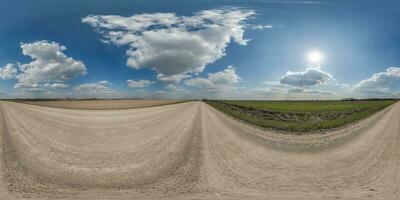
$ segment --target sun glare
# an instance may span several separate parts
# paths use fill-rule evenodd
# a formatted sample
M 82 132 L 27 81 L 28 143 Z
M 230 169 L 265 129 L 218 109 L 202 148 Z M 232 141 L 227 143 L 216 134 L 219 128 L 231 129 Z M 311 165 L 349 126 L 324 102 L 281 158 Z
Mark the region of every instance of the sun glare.
M 316 63 L 320 63 L 322 61 L 322 57 L 323 57 L 321 53 L 317 51 L 312 51 L 314 52 L 310 52 L 308 55 L 308 59 L 310 62 L 315 64 Z

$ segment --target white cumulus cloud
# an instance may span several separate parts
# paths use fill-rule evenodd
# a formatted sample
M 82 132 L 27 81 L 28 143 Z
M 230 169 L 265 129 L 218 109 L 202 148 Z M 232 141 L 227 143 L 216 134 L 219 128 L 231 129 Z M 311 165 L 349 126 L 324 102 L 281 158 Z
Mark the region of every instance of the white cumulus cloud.
M 222 71 L 214 73 L 209 73 L 207 78 L 197 77 L 199 78 L 188 79 L 183 82 L 187 85 L 195 87 L 212 92 L 219 91 L 227 89 L 231 89 L 233 85 L 237 83 L 241 80 L 240 76 L 236 74 L 236 69 L 232 66 L 228 67 Z
M 28 92 L 50 92 L 51 90 L 58 89 L 64 89 L 69 88 L 69 85 L 62 83 L 46 83 L 42 84 L 38 83 L 33 84 L 27 83 L 16 83 L 13 88 L 25 90 L 23 91 Z
M 23 64 L 18 64 L 18 71 L 13 64 L 9 64 L 0 70 L 0 77 L 7 79 L 14 78 L 18 81 L 14 86 L 14 88 L 29 92 L 48 92 L 52 89 L 64 89 L 70 87 L 64 82 L 80 75 L 84 75 L 87 73 L 85 65 L 81 62 L 67 56 L 62 52 L 66 50 L 66 47 L 55 42 L 51 42 L 43 40 L 30 43 L 21 43 L 21 47 L 23 55 L 29 56 L 33 61 Z
M 148 86 L 154 83 L 153 82 L 153 81 L 148 80 L 144 79 L 140 79 L 142 80 L 127 80 L 128 87 L 133 88 L 143 88 Z
M 381 72 L 373 74 L 371 78 L 367 79 L 361 81 L 354 87 L 355 91 L 359 92 L 363 94 L 372 95 L 392 95 L 397 94 L 400 90 L 400 68 L 396 67 L 389 67 L 391 68 L 387 68 L 385 72 Z
M 272 29 L 273 27 L 273 25 L 253 25 L 252 28 L 254 30 L 259 30 L 268 29 Z
M 100 82 L 92 83 L 87 83 L 79 85 L 75 87 L 74 86 L 74 91 L 78 93 L 78 94 L 87 95 L 108 95 L 113 93 L 113 90 L 109 87 L 111 84 L 110 82 L 106 81 L 98 81 Z
M 1 68 L 0 69 L 0 78 L 5 80 L 12 79 L 16 78 L 16 76 L 18 72 L 16 68 L 15 69 L 14 65 L 9 63 L 5 66 Z
M 57 83 L 49 84 L 51 83 L 47 83 L 43 85 L 46 87 L 53 88 L 61 89 L 65 89 L 69 87 L 70 86 L 63 83 Z
M 314 90 L 310 90 L 302 88 L 292 88 L 288 90 L 288 93 L 303 94 L 321 95 L 329 95 L 333 94 L 333 92 L 327 91 Z
M 23 55 L 29 56 L 34 60 L 29 63 L 19 65 L 18 67 L 21 73 L 17 74 L 17 79 L 19 83 L 29 84 L 33 84 L 51 82 L 61 82 L 72 79 L 77 76 L 86 74 L 86 69 L 84 64 L 80 61 L 75 60 L 72 58 L 67 56 L 62 52 L 66 50 L 66 47 L 59 44 L 55 42 L 43 41 L 39 41 L 31 43 L 22 43 L 21 46 Z
M 312 86 L 314 86 L 328 83 L 330 81 L 334 78 L 331 77 L 333 76 L 328 73 L 324 72 L 317 68 L 309 68 L 302 72 L 294 72 L 288 71 L 285 76 L 284 76 L 280 79 L 280 83 L 299 87 Z
M 113 15 L 90 15 L 82 19 L 82 22 L 89 24 L 105 37 L 102 41 L 119 46 L 127 45 L 129 49 L 125 52 L 128 57 L 127 61 L 127 65 L 135 69 L 148 68 L 155 71 L 159 80 L 171 83 L 179 83 L 182 79 L 190 77 L 190 74 L 202 72 L 205 69 L 206 65 L 214 62 L 225 55 L 225 49 L 232 40 L 241 45 L 246 45 L 248 41 L 243 38 L 246 26 L 244 21 L 254 15 L 254 11 L 233 8 L 229 9 L 222 9 L 204 10 L 196 13 L 192 16 L 178 16 L 174 13 L 163 13 L 139 14 L 128 17 Z
M 168 84 L 166 87 L 166 89 L 167 89 L 173 92 L 187 92 L 183 87 L 176 85 L 172 84 Z

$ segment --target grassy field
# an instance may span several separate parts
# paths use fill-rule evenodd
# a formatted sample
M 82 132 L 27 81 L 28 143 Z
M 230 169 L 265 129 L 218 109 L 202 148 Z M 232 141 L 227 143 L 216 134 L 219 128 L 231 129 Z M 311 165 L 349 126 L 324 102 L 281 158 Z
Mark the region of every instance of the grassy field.
M 293 132 L 304 133 L 339 127 L 352 122 L 365 118 L 395 102 L 390 100 L 384 101 L 237 101 L 215 100 L 209 100 L 205 102 L 221 111 L 239 119 L 261 127 Z

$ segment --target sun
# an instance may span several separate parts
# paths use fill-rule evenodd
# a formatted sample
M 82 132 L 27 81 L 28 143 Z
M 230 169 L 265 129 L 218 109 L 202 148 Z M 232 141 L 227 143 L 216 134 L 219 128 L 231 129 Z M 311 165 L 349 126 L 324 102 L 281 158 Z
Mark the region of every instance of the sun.
M 309 62 L 316 64 L 320 63 L 321 62 L 323 57 L 321 53 L 317 51 L 313 51 L 309 53 L 307 57 L 308 57 Z

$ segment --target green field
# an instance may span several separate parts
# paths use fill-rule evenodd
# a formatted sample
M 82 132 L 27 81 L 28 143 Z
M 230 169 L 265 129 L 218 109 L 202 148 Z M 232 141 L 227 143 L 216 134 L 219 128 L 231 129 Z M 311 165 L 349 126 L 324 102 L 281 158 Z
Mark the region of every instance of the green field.
M 380 101 L 247 101 L 207 100 L 206 103 L 223 112 L 241 120 L 265 128 L 270 128 L 284 131 L 295 132 L 303 134 L 309 132 L 313 132 L 326 129 L 336 128 L 369 116 L 395 102 L 390 100 Z

